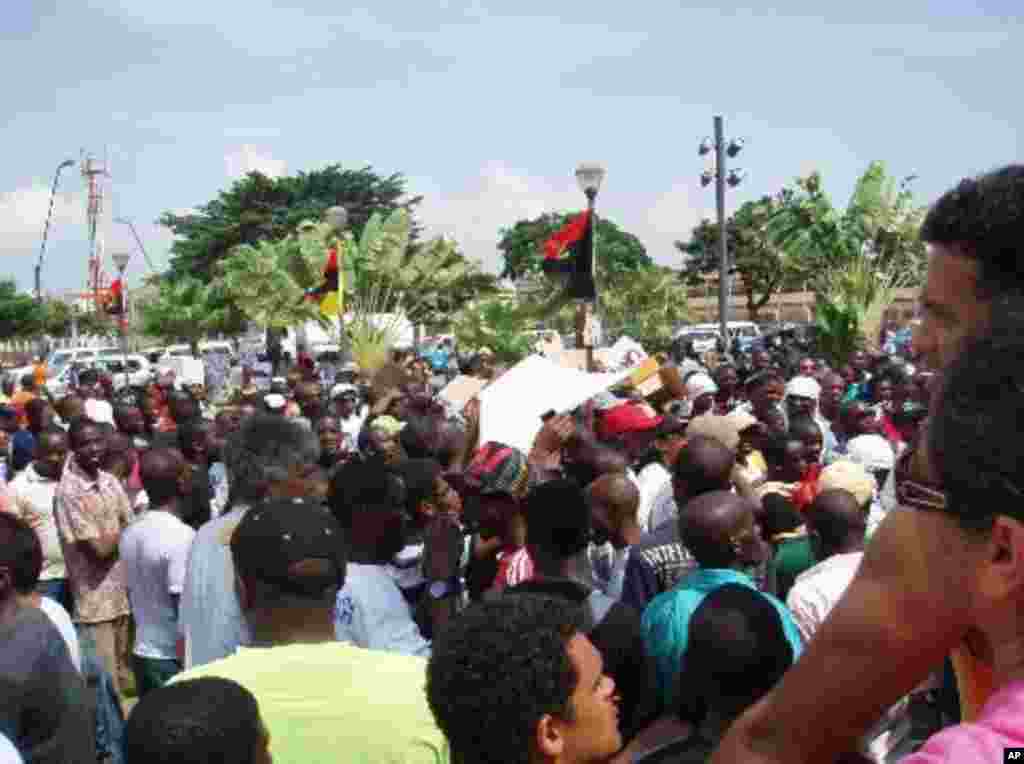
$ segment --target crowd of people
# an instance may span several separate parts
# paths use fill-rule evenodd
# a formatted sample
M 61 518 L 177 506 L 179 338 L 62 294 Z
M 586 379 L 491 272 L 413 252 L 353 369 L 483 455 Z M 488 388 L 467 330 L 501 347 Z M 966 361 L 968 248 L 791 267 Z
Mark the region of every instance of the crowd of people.
M 373 762 L 887 762 L 981 764 L 1024 742 L 1024 622 L 1024 518 L 1021 514 L 1024 333 L 1024 166 L 1012 166 L 959 184 L 933 205 L 921 231 L 931 255 L 913 358 L 859 350 L 839 365 L 801 353 L 800 345 L 755 350 L 749 357 L 669 362 L 683 392 L 649 400 L 627 382 L 545 419 L 529 451 L 482 439 L 480 398 L 455 410 L 431 386 L 433 361 L 411 358 L 392 364 L 384 386 L 348 366 L 327 377 L 307 359 L 262 391 L 245 382 L 229 401 L 215 406 L 168 374 L 144 389 L 114 390 L 89 369 L 59 402 L 28 378 L 0 409 L 5 475 L 0 501 L 0 762 Z M 492 384 L 505 372 L 484 354 L 469 372 Z

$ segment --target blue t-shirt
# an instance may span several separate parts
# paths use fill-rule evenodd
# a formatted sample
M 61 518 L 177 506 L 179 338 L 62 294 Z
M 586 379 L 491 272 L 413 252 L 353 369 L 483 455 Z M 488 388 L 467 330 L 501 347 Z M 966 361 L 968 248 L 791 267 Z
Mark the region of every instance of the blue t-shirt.
M 738 584 L 757 590 L 753 579 L 739 571 L 731 569 L 697 569 L 682 578 L 673 590 L 657 595 L 644 612 L 642 619 L 642 632 L 648 652 L 654 659 L 656 664 L 659 697 L 665 708 L 674 708 L 677 701 L 677 682 L 683 663 L 688 641 L 689 622 L 694 612 L 708 594 L 726 584 Z M 772 595 L 762 592 L 779 613 L 785 635 L 793 649 L 795 662 L 802 650 L 802 640 L 797 626 L 787 607 Z

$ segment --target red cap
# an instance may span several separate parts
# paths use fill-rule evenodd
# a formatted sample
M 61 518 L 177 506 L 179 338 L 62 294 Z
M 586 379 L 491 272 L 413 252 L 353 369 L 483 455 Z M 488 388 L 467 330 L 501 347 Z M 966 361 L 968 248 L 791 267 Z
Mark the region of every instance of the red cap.
M 660 416 L 652 416 L 647 407 L 640 404 L 629 402 L 605 411 L 602 417 L 600 425 L 601 437 L 610 438 L 625 434 L 653 430 L 661 424 L 664 418 Z

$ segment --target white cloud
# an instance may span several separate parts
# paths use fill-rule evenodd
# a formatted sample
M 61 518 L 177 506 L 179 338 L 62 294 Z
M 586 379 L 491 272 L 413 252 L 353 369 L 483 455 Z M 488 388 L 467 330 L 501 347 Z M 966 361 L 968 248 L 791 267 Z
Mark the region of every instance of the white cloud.
M 50 188 L 47 184 L 37 182 L 30 186 L 0 193 L 0 256 L 16 255 L 23 256 L 38 252 L 50 200 Z M 73 234 L 80 236 L 85 223 L 85 192 L 59 192 L 54 199 L 54 207 L 50 231 L 50 242 L 68 237 L 68 226 L 74 226 L 78 229 Z
M 674 246 L 675 241 L 689 239 L 693 229 L 703 217 L 711 216 L 714 211 L 705 207 L 703 195 L 697 197 L 700 203 L 695 205 L 692 195 L 692 184 L 676 183 L 671 188 L 654 199 L 635 227 L 629 229 L 643 241 L 650 257 L 660 264 L 678 268 L 681 263 L 681 258 Z
M 556 181 L 526 174 L 500 161 L 493 161 L 485 164 L 465 188 L 449 193 L 418 189 L 425 197 L 419 213 L 429 235 L 449 235 L 458 242 L 468 257 L 481 261 L 487 270 L 499 272 L 502 265 L 497 248 L 499 228 L 512 225 L 518 220 L 537 217 L 545 212 L 576 208 L 580 206 L 581 197 L 572 180 Z
M 258 171 L 269 177 L 278 177 L 287 173 L 287 161 L 274 158 L 269 151 L 261 149 L 251 144 L 245 144 L 224 155 L 225 171 L 229 178 L 239 178 L 253 171 Z
M 532 175 L 515 169 L 501 161 L 493 161 L 484 165 L 476 177 L 462 189 L 449 193 L 412 182 L 412 186 L 425 197 L 419 215 L 428 235 L 449 235 L 458 242 L 468 257 L 482 261 L 487 270 L 498 272 L 502 265 L 497 248 L 500 228 L 513 225 L 517 220 L 534 218 L 546 212 L 580 209 L 584 201 L 572 177 L 553 179 Z M 674 240 L 688 238 L 694 225 L 711 212 L 691 199 L 691 187 L 680 181 L 661 194 L 634 194 L 607 198 L 607 214 L 622 228 L 639 237 L 653 260 L 664 265 L 677 266 L 681 263 L 673 244 Z

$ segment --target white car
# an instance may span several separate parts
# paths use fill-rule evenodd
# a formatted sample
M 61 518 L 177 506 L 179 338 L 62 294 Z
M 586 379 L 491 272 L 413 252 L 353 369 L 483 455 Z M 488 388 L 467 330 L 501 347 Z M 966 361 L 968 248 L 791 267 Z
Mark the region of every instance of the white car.
M 153 367 L 144 356 L 133 354 L 127 356 L 107 354 L 102 358 L 88 363 L 75 362 L 78 367 L 94 368 L 110 374 L 112 378 L 115 391 L 127 386 L 144 386 L 153 380 Z M 51 395 L 56 398 L 66 395 L 71 387 L 71 365 L 69 364 L 61 368 L 58 374 L 48 379 L 46 386 Z
M 675 339 L 681 346 L 692 339 L 694 352 L 700 354 L 715 350 L 719 342 L 720 334 L 716 329 L 706 328 L 688 327 L 676 334 Z

